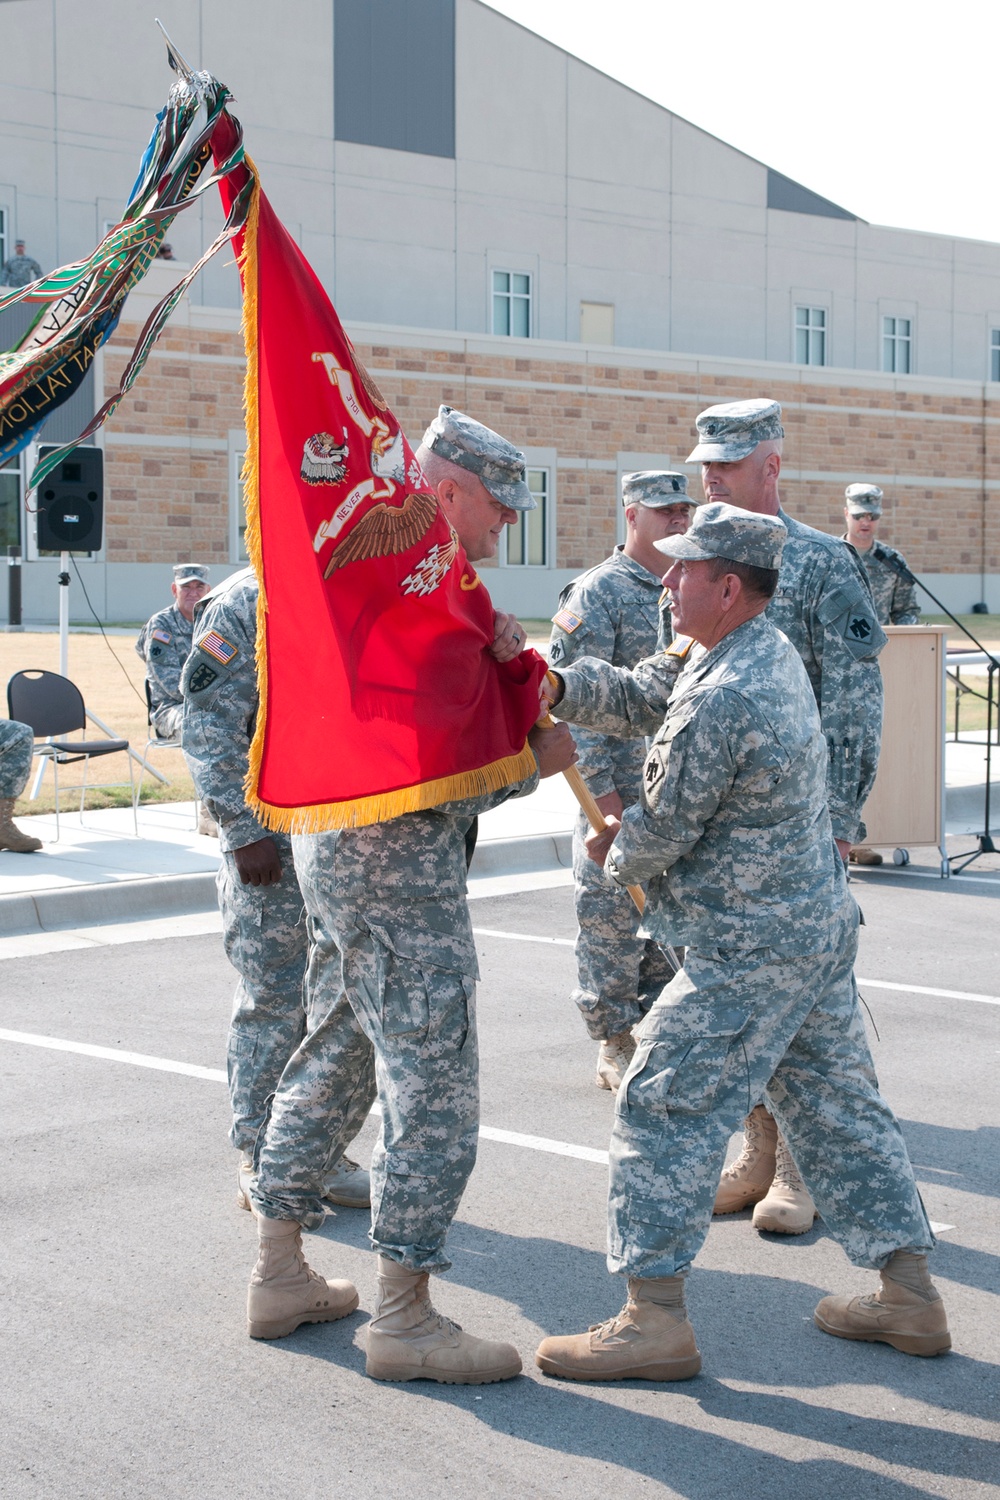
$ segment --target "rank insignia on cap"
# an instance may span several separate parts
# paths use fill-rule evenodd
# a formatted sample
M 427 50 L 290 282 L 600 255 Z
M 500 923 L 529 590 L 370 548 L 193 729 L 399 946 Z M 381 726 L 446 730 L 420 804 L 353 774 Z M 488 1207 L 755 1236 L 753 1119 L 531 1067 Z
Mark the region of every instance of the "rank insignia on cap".
M 684 661 L 694 644 L 694 638 L 683 636 L 677 636 L 669 647 L 665 648 L 664 654 Z
M 583 622 L 582 618 L 567 609 L 561 609 L 553 618 L 553 622 L 568 634 L 572 634 Z
M 212 656 L 223 665 L 227 666 L 238 653 L 238 648 L 227 641 L 218 634 L 212 630 L 197 643 L 199 649 Z
M 165 643 L 169 643 L 172 637 L 170 633 L 158 628 L 151 632 L 153 640 L 159 641 Z

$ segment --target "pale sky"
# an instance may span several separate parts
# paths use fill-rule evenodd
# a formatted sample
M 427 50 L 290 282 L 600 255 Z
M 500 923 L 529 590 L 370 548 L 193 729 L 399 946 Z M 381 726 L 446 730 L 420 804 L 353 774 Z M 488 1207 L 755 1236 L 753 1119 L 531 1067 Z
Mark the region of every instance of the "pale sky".
M 708 131 L 873 223 L 1000 241 L 1000 0 L 953 0 L 949 5 L 922 0 L 838 0 L 828 5 L 809 0 L 578 0 L 487 0 L 492 7 Z

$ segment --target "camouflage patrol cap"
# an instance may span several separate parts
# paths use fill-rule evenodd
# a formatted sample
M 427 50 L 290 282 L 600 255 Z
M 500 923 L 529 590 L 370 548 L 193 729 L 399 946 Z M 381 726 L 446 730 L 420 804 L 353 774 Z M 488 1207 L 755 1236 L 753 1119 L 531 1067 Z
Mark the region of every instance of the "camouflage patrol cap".
M 668 537 L 654 542 L 654 546 L 669 557 L 686 560 L 707 560 L 719 558 L 765 569 L 778 569 L 787 529 L 777 517 L 750 512 L 723 502 L 712 502 L 697 508 L 688 533 Z
M 763 398 L 746 401 L 720 404 L 706 409 L 696 419 L 699 441 L 687 462 L 735 462 L 747 456 L 760 442 L 782 438 L 781 409 L 779 402 Z
M 188 581 L 199 581 L 207 584 L 209 580 L 209 571 L 207 566 L 188 563 L 178 563 L 173 566 L 173 580 L 178 585 Z
M 683 473 L 672 471 L 652 471 L 629 472 L 622 477 L 622 505 L 641 504 L 650 508 L 663 508 L 676 504 L 686 504 L 693 507 L 699 503 L 687 493 L 687 478 Z
M 437 415 L 423 435 L 422 445 L 443 458 L 475 474 L 494 498 L 503 504 L 517 510 L 534 510 L 538 505 L 525 480 L 525 458 L 523 453 L 499 434 L 467 415 L 446 405 L 441 405 Z
M 868 514 L 878 518 L 882 515 L 883 490 L 876 485 L 861 483 L 855 483 L 848 486 L 845 491 L 847 512 L 853 516 Z

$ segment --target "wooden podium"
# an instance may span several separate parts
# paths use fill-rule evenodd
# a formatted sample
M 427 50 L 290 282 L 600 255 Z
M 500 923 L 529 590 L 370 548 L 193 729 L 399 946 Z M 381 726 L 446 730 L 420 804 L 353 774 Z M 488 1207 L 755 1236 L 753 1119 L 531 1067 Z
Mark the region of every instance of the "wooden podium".
M 883 627 L 889 639 L 879 658 L 884 688 L 884 719 L 879 767 L 873 790 L 862 812 L 868 831 L 864 843 L 877 847 L 893 846 L 895 863 L 907 864 L 909 847 L 936 846 L 941 854 L 941 876 L 951 873 L 944 844 L 945 822 L 945 705 L 947 626 L 892 626 Z

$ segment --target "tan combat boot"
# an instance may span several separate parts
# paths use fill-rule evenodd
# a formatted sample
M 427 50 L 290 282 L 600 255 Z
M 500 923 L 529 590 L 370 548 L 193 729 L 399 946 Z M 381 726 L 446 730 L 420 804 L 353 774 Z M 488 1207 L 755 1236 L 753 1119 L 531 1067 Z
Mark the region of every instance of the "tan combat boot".
M 39 838 L 26 834 L 17 827 L 13 820 L 13 814 L 16 798 L 0 798 L 0 850 L 5 849 L 15 852 L 25 853 L 36 851 L 42 847 L 42 842 Z
M 777 1133 L 776 1123 L 764 1105 L 758 1105 L 744 1121 L 744 1140 L 740 1156 L 722 1172 L 713 1209 L 713 1215 L 724 1215 L 739 1212 L 756 1203 L 766 1196 L 774 1176 Z
M 821 1300 L 814 1313 L 814 1320 L 821 1330 L 841 1338 L 863 1341 L 881 1341 L 908 1355 L 933 1356 L 947 1352 L 952 1346 L 943 1303 L 928 1273 L 926 1255 L 897 1250 L 880 1273 L 881 1285 L 876 1293 L 863 1297 L 829 1296 Z
M 338 1206 L 358 1208 L 370 1207 L 370 1173 L 347 1156 L 343 1156 L 326 1175 L 324 1182 L 323 1197 L 326 1202 Z
M 370 1208 L 370 1173 L 347 1156 L 343 1156 L 324 1178 L 323 1199 L 333 1205 L 356 1208 Z M 238 1168 L 237 1191 L 237 1206 L 253 1213 L 251 1190 L 256 1185 L 257 1175 L 253 1165 L 252 1152 L 242 1152 Z
M 249 1337 L 261 1339 L 281 1338 L 293 1332 L 300 1324 L 333 1321 L 348 1315 L 357 1308 L 359 1300 L 356 1288 L 347 1280 L 328 1281 L 317 1275 L 306 1263 L 301 1247 L 301 1227 L 297 1221 L 266 1218 L 258 1214 L 259 1256 L 249 1284 L 247 1309 Z
M 795 1165 L 786 1142 L 778 1132 L 774 1176 L 766 1196 L 755 1207 L 752 1219 L 753 1229 L 793 1235 L 807 1233 L 817 1216 L 815 1205 Z
M 522 1366 L 517 1350 L 510 1344 L 477 1338 L 464 1332 L 459 1325 L 438 1313 L 430 1302 L 427 1273 L 411 1272 L 386 1256 L 378 1255 L 379 1294 L 375 1314 L 366 1331 L 367 1375 L 379 1380 L 398 1381 L 425 1379 L 451 1384 L 479 1384 L 508 1380 L 520 1374 Z
M 203 802 L 199 800 L 196 805 L 197 833 L 202 836 L 219 837 L 219 831 L 218 826 Z
M 853 846 L 849 853 L 849 862 L 863 866 L 880 866 L 883 862 L 883 856 L 870 846 Z
M 598 1087 L 617 1093 L 625 1073 L 630 1064 L 637 1045 L 631 1029 L 627 1029 L 600 1042 L 595 1082 Z
M 548 1375 L 581 1381 L 606 1381 L 635 1378 L 656 1381 L 676 1381 L 694 1378 L 701 1370 L 701 1359 L 684 1304 L 684 1277 L 676 1276 L 661 1278 L 629 1278 L 627 1303 L 617 1316 L 579 1335 L 544 1338 L 536 1353 L 536 1365 Z

